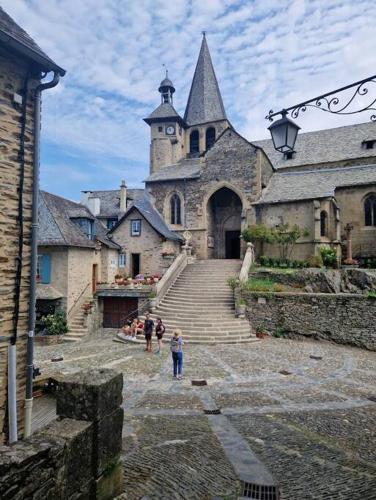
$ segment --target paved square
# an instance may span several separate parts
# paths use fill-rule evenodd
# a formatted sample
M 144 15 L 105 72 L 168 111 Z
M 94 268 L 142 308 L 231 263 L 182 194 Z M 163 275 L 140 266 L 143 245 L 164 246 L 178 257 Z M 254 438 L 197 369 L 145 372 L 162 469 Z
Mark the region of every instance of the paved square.
M 281 490 L 282 498 L 291 500 L 314 499 L 376 499 L 376 403 L 367 398 L 376 396 L 376 353 L 328 343 L 271 339 L 248 345 L 184 346 L 184 378 L 181 382 L 172 378 L 170 357 L 166 346 L 162 356 L 144 353 L 141 345 L 120 344 L 102 336 L 78 343 L 36 348 L 36 363 L 44 375 L 63 375 L 90 366 L 107 367 L 122 371 L 124 375 L 124 400 L 125 416 L 123 434 L 124 500 L 148 499 L 211 499 L 215 496 L 235 500 L 241 493 L 241 481 L 247 473 L 254 479 L 265 477 L 262 466 L 271 473 Z M 36 429 L 54 415 L 53 398 L 35 399 L 33 424 Z M 192 386 L 191 381 L 205 379 L 209 385 L 200 387 Z M 62 362 L 50 362 L 51 358 L 59 353 L 65 358 Z M 222 413 L 218 416 L 206 414 L 218 410 Z M 254 464 L 255 459 L 261 462 L 261 468 Z

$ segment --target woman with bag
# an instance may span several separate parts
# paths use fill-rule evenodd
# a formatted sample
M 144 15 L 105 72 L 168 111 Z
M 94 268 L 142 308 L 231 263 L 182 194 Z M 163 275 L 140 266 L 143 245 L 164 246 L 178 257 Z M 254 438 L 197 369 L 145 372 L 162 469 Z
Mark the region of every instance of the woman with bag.
M 183 349 L 182 351 L 183 341 L 181 337 L 182 333 L 180 329 L 176 329 L 173 333 L 173 337 L 171 338 L 170 345 L 170 350 L 172 354 L 173 366 L 173 376 L 179 380 L 183 379 L 182 378 L 183 356 Z

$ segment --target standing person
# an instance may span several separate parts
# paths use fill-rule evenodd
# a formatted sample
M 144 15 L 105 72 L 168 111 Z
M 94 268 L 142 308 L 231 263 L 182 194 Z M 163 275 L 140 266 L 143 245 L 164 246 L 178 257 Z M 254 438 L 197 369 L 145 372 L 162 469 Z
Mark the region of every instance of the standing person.
M 183 355 L 183 349 L 182 351 L 183 341 L 181 337 L 182 333 L 180 329 L 176 329 L 173 333 L 173 336 L 170 342 L 170 350 L 172 354 L 173 366 L 173 374 L 174 378 L 182 379 Z
M 162 347 L 162 341 L 163 335 L 165 332 L 165 327 L 162 322 L 162 318 L 158 317 L 155 331 L 156 333 L 158 345 L 158 349 L 155 353 L 161 355 Z
M 154 325 L 154 321 L 150 318 L 150 314 L 148 311 L 145 315 L 144 329 L 144 333 L 146 342 L 146 346 L 145 351 L 150 352 L 151 352 L 152 348 L 152 336 Z

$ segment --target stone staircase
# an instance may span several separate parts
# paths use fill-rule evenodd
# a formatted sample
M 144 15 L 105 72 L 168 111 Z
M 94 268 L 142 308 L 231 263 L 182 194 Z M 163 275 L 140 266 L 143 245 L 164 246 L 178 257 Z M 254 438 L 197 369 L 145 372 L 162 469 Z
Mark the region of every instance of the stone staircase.
M 169 341 L 175 328 L 180 328 L 183 333 L 183 340 L 188 343 L 203 343 L 207 344 L 222 343 L 240 343 L 257 341 L 256 337 L 251 335 L 249 320 L 235 318 L 235 307 L 233 293 L 227 283 L 228 277 L 238 277 L 242 262 L 238 260 L 197 260 L 187 265 L 153 313 L 151 318 L 161 317 L 166 327 L 165 339 Z
M 80 307 L 73 316 L 68 322 L 68 326 L 69 330 L 67 334 L 64 335 L 63 340 L 66 342 L 76 342 L 80 340 L 88 334 L 88 330 L 85 324 L 85 313 Z M 88 299 L 88 301 L 92 299 Z

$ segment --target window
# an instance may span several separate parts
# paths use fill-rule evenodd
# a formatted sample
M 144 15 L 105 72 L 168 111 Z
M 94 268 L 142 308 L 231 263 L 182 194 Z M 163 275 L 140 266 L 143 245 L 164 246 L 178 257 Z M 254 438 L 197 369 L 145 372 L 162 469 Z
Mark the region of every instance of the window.
M 366 226 L 376 226 L 376 195 L 374 194 L 370 194 L 372 195 L 367 196 L 364 202 L 365 227 Z
M 213 145 L 215 141 L 216 132 L 214 127 L 209 127 L 206 131 L 206 150 L 209 150 Z
M 124 253 L 120 253 L 118 257 L 118 267 L 125 267 L 126 265 L 126 254 Z
M 116 218 L 110 218 L 106 220 L 108 221 L 107 222 L 106 224 L 108 230 L 109 228 L 109 230 L 113 228 L 118 221 L 118 219 Z
M 170 223 L 173 224 L 181 224 L 181 201 L 179 196 L 175 193 L 176 194 L 173 194 L 170 200 Z
M 190 153 L 199 153 L 199 134 L 198 130 L 195 130 L 191 132 L 190 137 Z
M 158 126 L 158 132 L 162 132 L 163 131 L 163 127 L 162 126 Z
M 44 254 L 39 254 L 37 260 L 37 281 L 44 284 L 49 284 L 50 282 L 51 266 L 51 262 L 50 255 Z
M 366 140 L 362 142 L 362 145 L 363 149 L 374 149 L 374 148 L 376 141 L 376 140 Z
M 321 211 L 320 214 L 320 235 L 323 236 L 327 236 L 327 212 L 325 211 Z
M 141 220 L 137 219 L 139 220 L 131 220 L 131 236 L 140 236 L 141 234 Z
M 95 222 L 94 220 L 86 218 L 74 218 L 76 219 L 72 219 L 74 223 L 80 227 L 80 228 L 90 240 L 95 240 L 96 233 Z

